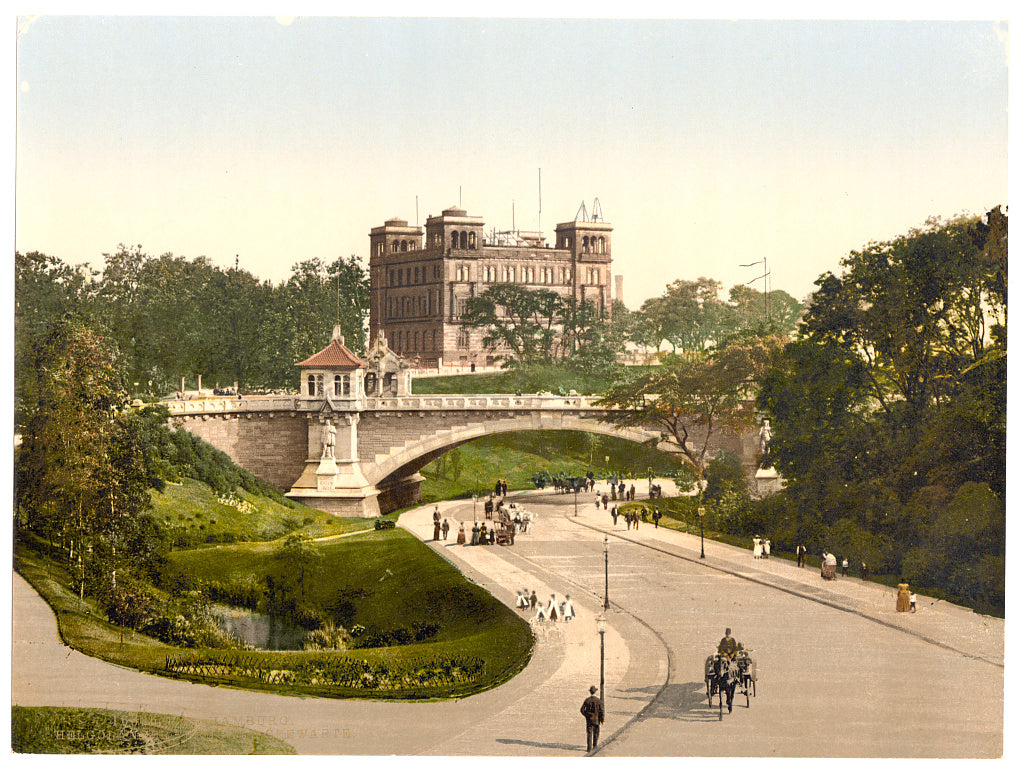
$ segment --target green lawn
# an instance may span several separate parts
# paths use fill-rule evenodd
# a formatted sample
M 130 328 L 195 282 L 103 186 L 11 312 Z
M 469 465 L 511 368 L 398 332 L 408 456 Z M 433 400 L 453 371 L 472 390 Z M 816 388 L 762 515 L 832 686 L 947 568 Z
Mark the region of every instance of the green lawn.
M 207 484 L 186 478 L 182 483 L 168 483 L 163 493 L 152 492 L 153 509 L 152 517 L 159 527 L 169 535 L 174 546 L 185 547 L 207 544 L 273 540 L 291 532 L 310 537 L 319 537 L 373 527 L 373 520 L 336 517 L 293 501 L 283 503 L 238 489 L 230 498 L 218 498 Z
M 226 724 L 171 715 L 90 708 L 46 707 L 27 707 L 13 706 L 12 710 L 11 747 L 14 753 L 55 754 L 81 754 L 132 753 L 186 755 L 211 754 L 295 754 L 294 747 L 268 734 Z

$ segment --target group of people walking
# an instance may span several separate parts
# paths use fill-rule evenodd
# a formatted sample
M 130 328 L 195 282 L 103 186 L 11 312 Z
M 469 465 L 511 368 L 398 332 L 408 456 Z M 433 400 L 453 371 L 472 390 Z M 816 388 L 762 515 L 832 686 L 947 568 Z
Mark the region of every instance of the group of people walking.
M 571 621 L 577 616 L 569 595 L 565 595 L 564 599 L 561 603 L 557 602 L 556 596 L 553 592 L 546 603 L 540 603 L 535 591 L 530 591 L 524 589 L 516 591 L 516 608 L 522 611 L 531 611 L 536 621 Z
M 625 520 L 627 530 L 638 530 L 640 521 L 648 522 L 648 514 L 646 506 L 641 506 L 639 512 L 631 510 L 627 511 L 619 511 L 616 505 L 611 508 L 611 514 L 613 522 L 613 526 L 617 526 L 617 521 L 620 516 Z M 651 514 L 652 521 L 657 529 L 662 515 L 658 508 L 654 508 Z

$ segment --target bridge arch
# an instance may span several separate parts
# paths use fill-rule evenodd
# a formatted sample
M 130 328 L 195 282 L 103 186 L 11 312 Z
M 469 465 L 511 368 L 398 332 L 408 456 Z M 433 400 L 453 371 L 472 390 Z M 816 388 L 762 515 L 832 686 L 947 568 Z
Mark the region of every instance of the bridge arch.
M 621 428 L 609 423 L 581 416 L 559 415 L 543 412 L 537 412 L 525 417 L 521 416 L 471 423 L 424 436 L 403 446 L 372 465 L 363 465 L 363 472 L 368 482 L 382 489 L 388 488 L 389 484 L 415 475 L 426 465 L 455 448 L 482 437 L 534 430 L 561 431 L 579 431 L 614 437 L 653 447 L 674 457 L 679 458 L 678 448 L 660 439 L 659 433 L 635 428 Z

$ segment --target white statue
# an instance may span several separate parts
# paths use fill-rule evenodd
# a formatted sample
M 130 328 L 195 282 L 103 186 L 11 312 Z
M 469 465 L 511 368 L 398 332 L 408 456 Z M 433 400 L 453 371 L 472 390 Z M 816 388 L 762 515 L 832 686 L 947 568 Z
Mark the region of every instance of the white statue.
M 765 418 L 762 422 L 762 425 L 759 432 L 759 452 L 762 459 L 764 458 L 768 451 L 772 436 L 769 419 Z
M 335 455 L 335 444 L 336 432 L 335 428 L 331 422 L 327 422 L 323 428 L 322 437 L 322 459 L 334 459 Z

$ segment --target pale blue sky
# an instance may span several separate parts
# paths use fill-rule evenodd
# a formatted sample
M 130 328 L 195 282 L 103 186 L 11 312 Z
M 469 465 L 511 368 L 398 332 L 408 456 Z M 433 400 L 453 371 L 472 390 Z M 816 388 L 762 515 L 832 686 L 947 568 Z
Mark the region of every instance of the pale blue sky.
M 48 252 L 71 262 L 97 262 L 121 242 L 139 244 L 150 254 L 206 255 L 217 265 L 239 264 L 262 278 L 281 280 L 295 262 L 313 256 L 368 255 L 368 231 L 392 216 L 420 222 L 457 202 L 497 228 L 517 228 L 538 229 L 538 168 L 542 169 L 542 228 L 553 242 L 553 228 L 598 198 L 613 228 L 614 272 L 624 275 L 627 305 L 661 293 L 670 280 L 711 276 L 730 286 L 757 275 L 737 265 L 767 257 L 773 284 L 800 298 L 849 251 L 920 226 L 929 217 L 981 212 L 1008 202 L 1008 30 L 992 22 L 823 22 L 297 18 L 288 26 L 269 18 L 39 17 L 24 25 L 18 43 L 16 249 Z

